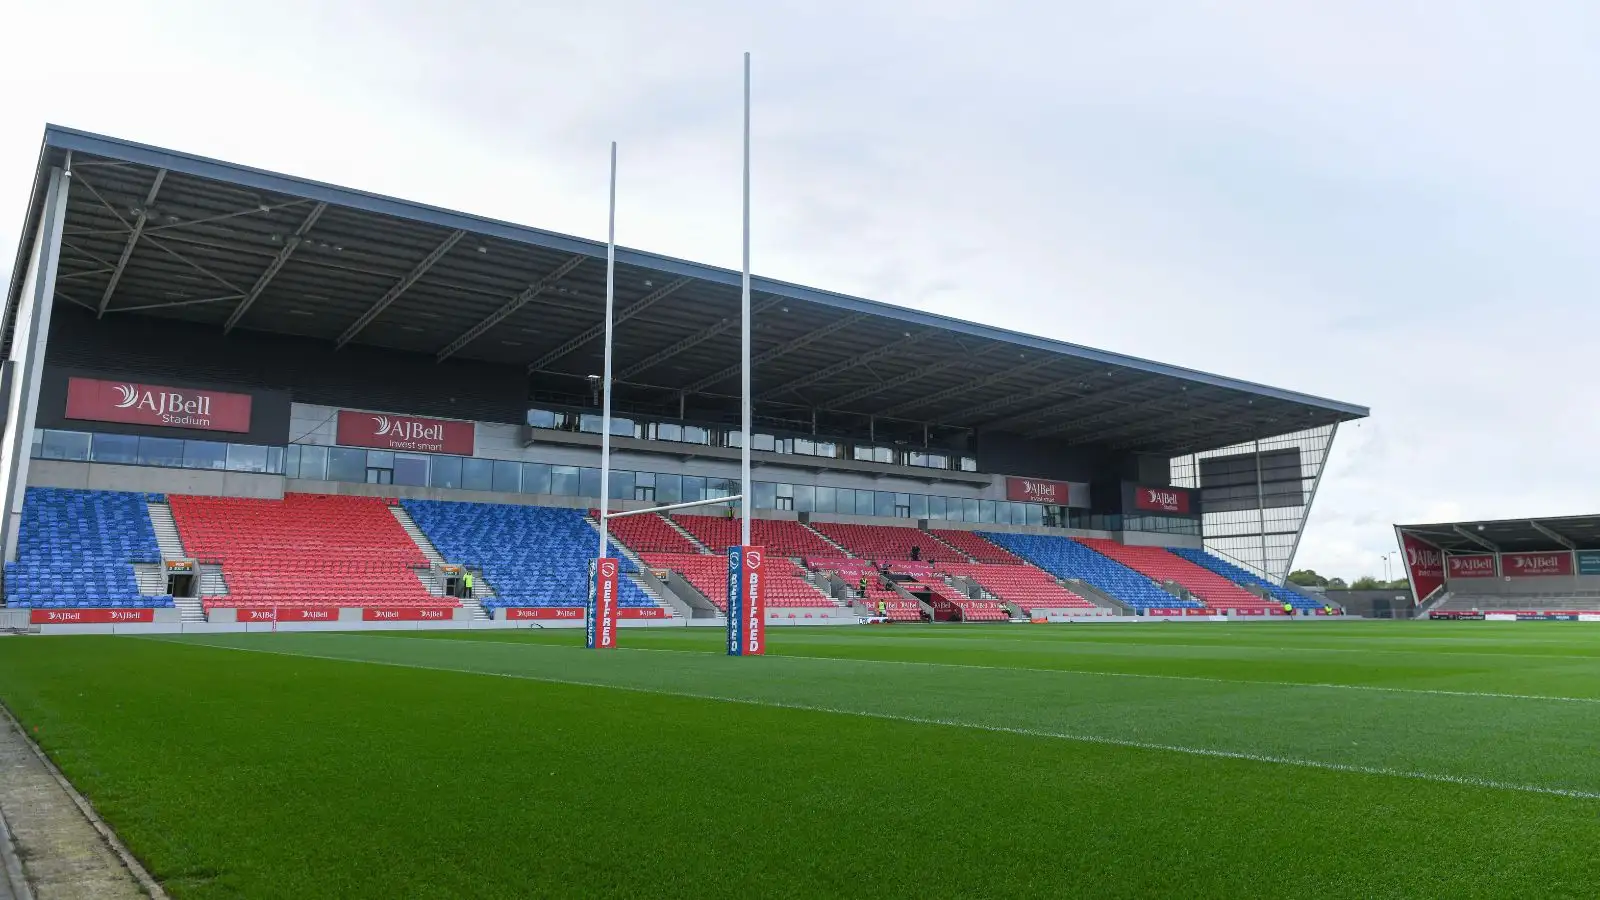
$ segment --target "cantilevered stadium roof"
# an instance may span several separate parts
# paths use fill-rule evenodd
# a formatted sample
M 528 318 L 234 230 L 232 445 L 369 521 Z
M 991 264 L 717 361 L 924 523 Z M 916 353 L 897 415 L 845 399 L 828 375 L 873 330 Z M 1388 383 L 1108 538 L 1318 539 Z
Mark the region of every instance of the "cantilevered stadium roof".
M 15 305 L 51 169 L 70 165 L 72 177 L 55 298 L 108 317 L 143 315 L 189 320 L 226 332 L 247 329 L 304 336 L 341 346 L 351 343 L 519 366 L 537 378 L 586 377 L 600 371 L 605 255 L 603 243 L 48 125 L 7 304 L 3 341 L 9 347 Z M 753 279 L 754 388 L 758 412 L 811 410 L 866 415 L 1174 455 L 1365 417 L 1367 408 L 766 278 Z M 617 254 L 616 374 L 620 393 L 727 396 L 738 392 L 739 272 L 620 247 Z
M 1561 551 L 1573 549 L 1600 549 L 1600 515 L 1547 518 L 1474 521 L 1396 526 L 1400 532 L 1409 534 L 1450 553 Z

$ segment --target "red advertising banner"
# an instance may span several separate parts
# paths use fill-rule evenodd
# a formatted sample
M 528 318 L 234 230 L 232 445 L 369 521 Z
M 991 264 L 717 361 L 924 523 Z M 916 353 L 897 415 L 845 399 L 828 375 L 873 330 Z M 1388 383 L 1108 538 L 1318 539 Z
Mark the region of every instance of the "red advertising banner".
M 1480 554 L 1476 555 L 1457 555 L 1446 557 L 1447 572 L 1450 579 L 1491 578 L 1497 576 L 1494 554 Z
M 445 420 L 340 410 L 337 419 L 336 444 L 407 452 L 434 453 L 470 456 L 475 452 L 475 423 Z
M 1135 485 L 1134 490 L 1134 505 L 1136 510 L 1174 514 L 1189 514 L 1192 508 L 1189 490 L 1178 488 L 1155 488 Z
M 362 621 L 447 621 L 453 619 L 453 609 L 446 607 L 420 607 L 416 608 L 363 608 L 362 613 Z
M 1145 610 L 1145 615 L 1149 616 L 1164 617 L 1180 617 L 1184 615 L 1182 608 L 1151 608 Z
M 616 647 L 617 607 L 619 564 L 617 559 L 601 557 L 592 563 L 588 597 L 586 605 L 586 646 L 591 649 L 611 649 Z
M 30 620 L 31 624 L 98 624 L 143 623 L 153 622 L 155 610 L 148 608 L 135 609 L 119 608 L 82 608 L 78 609 L 35 609 L 31 611 Z
M 1402 533 L 1401 540 L 1408 577 L 1416 602 L 1425 600 L 1444 584 L 1445 568 L 1442 551 L 1438 548 L 1420 540 L 1408 533 Z
M 248 395 L 215 391 L 71 377 L 68 382 L 66 417 L 70 419 L 241 433 L 250 432 L 252 398 Z
M 236 609 L 236 621 L 241 622 L 272 622 L 337 621 L 339 617 L 339 609 L 335 607 L 279 607 L 273 608 Z
M 1560 576 L 1570 576 L 1574 574 L 1572 553 L 1566 551 L 1553 552 L 1507 553 L 1502 555 L 1502 572 L 1505 577 L 1510 578 Z
M 586 612 L 583 607 L 537 607 L 533 608 L 505 608 L 506 620 L 582 620 Z M 618 620 L 651 620 L 668 618 L 667 610 L 658 607 L 619 607 L 617 613 Z
M 1050 505 L 1068 505 L 1071 485 L 1067 482 L 1015 477 L 1006 477 L 1007 499 L 1011 501 L 1039 503 Z

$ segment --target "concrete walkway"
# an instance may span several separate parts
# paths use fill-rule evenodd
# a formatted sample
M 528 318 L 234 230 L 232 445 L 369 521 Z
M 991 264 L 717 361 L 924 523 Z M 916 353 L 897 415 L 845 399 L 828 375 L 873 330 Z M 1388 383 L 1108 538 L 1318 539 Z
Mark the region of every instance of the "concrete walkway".
M 0 810 L 11 836 L 0 849 L 0 900 L 66 900 L 70 898 L 104 898 L 114 900 L 149 897 L 138 880 L 40 758 L 8 713 L 0 710 Z M 15 886 L 6 875 L 20 857 L 25 884 Z

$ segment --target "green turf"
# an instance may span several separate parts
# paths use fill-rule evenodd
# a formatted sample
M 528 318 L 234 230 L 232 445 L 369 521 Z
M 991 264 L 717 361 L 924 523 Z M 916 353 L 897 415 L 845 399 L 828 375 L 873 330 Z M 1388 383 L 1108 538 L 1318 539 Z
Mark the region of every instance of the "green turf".
M 232 635 L 201 638 L 55 637 L 0 640 L 0 695 L 175 897 L 851 896 L 1592 897 L 1600 874 L 1600 629 L 1546 623 L 1307 623 L 1303 624 L 781 629 L 773 632 L 767 659 L 726 659 L 716 631 L 625 629 L 616 653 L 583 651 L 581 631 Z

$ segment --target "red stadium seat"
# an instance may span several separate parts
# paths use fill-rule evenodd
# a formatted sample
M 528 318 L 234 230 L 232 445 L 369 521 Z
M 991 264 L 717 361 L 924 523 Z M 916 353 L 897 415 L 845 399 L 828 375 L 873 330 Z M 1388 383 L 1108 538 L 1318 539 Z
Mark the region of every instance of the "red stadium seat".
M 1269 600 L 1245 590 L 1222 576 L 1158 547 L 1143 547 L 1129 546 L 1105 539 L 1079 538 L 1080 543 L 1159 582 L 1175 582 L 1200 599 L 1205 605 L 1214 609 L 1269 609 L 1280 605 L 1277 601 Z

